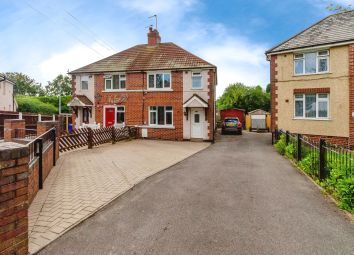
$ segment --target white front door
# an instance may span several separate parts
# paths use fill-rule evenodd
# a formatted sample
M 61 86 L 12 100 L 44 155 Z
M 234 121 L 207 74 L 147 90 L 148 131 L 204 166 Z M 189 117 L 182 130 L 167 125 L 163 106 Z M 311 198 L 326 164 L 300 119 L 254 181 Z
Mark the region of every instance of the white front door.
M 204 109 L 200 109 L 196 110 L 197 109 L 192 109 L 191 129 L 191 138 L 203 138 L 203 130 L 205 118 L 205 114 Z

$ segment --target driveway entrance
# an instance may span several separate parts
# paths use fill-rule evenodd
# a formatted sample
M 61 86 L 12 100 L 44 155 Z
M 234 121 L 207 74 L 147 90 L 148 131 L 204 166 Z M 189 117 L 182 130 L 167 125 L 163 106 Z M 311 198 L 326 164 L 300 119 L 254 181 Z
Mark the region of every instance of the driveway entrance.
M 214 145 L 178 164 L 146 180 L 116 200 L 110 205 L 45 248 L 40 254 L 60 255 L 65 254 L 179 254 L 189 255 L 202 254 L 276 255 L 293 254 L 309 255 L 318 254 L 324 255 L 354 254 L 354 227 L 339 209 L 325 198 L 314 184 L 306 177 L 294 168 L 288 160 L 278 154 L 270 144 L 271 138 L 269 134 L 263 134 L 244 132 L 244 136 L 222 136 Z
M 35 252 L 57 238 L 69 229 L 94 213 L 102 207 L 149 176 L 164 169 L 209 146 L 209 143 L 178 142 L 143 140 L 132 140 L 118 143 L 114 145 L 108 144 L 89 150 L 83 150 L 66 153 L 59 158 L 57 165 L 50 173 L 44 184 L 43 190 L 40 190 L 29 208 L 29 249 L 31 253 Z

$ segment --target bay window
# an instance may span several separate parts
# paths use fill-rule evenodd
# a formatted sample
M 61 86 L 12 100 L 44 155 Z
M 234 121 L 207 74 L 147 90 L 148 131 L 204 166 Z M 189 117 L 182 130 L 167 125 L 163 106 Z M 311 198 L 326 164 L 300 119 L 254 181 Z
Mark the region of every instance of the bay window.
M 325 119 L 329 118 L 329 94 L 323 93 L 320 93 L 316 94 L 295 94 L 294 103 L 294 117 L 297 118 L 321 119 Z
M 294 71 L 295 75 L 312 74 L 320 73 L 324 73 L 329 71 L 329 52 L 328 50 L 324 50 L 322 51 L 314 52 L 302 53 L 298 53 L 294 54 Z
M 153 74 L 148 74 L 148 88 L 151 89 L 167 89 L 171 88 L 171 77 L 170 73 L 157 73 Z
M 172 126 L 173 122 L 173 110 L 172 106 L 150 106 L 149 109 L 149 125 L 164 126 Z

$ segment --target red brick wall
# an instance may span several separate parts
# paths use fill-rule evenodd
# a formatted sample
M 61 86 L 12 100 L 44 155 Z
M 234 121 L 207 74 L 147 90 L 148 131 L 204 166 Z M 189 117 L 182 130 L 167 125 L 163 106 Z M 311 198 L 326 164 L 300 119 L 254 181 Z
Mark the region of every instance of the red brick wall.
M 341 146 L 348 147 L 349 138 L 347 137 L 328 136 L 313 135 L 304 134 L 304 136 L 308 137 L 311 140 L 316 143 L 318 143 L 320 139 L 324 139 L 327 142 L 333 145 L 337 145 Z
M 354 117 L 352 116 L 352 112 L 354 112 L 354 44 L 350 44 L 352 45 L 349 45 L 349 143 L 350 147 L 354 147 Z
M 5 119 L 4 122 L 4 139 L 7 143 L 8 142 L 12 141 L 12 138 L 15 138 L 16 134 L 16 129 L 20 129 L 22 131 L 17 133 L 20 134 L 24 135 L 25 124 L 25 120 L 15 119 Z
M 277 72 L 276 67 L 277 69 L 277 62 L 276 64 L 277 57 L 276 55 L 272 55 L 271 57 L 270 64 L 270 71 L 271 91 L 271 128 L 273 132 L 276 128 L 277 130 L 277 115 L 278 111 L 277 106 L 277 96 L 278 98 L 277 91 Z
M 157 92 L 141 91 L 147 89 L 147 77 L 146 73 L 128 73 L 127 75 L 126 86 L 127 90 L 142 90 L 137 92 L 102 92 L 104 89 L 104 78 L 103 74 L 95 75 L 95 94 L 99 96 L 96 99 L 96 106 L 95 110 L 96 122 L 103 124 L 104 118 L 104 106 L 120 105 L 125 106 L 125 115 L 126 125 L 148 125 L 149 106 L 173 106 L 173 121 L 174 129 L 154 128 L 148 128 L 148 138 L 160 138 L 170 140 L 183 140 L 183 89 L 183 75 L 182 71 L 174 71 L 171 73 L 172 85 L 173 91 Z
M 33 200 L 39 189 L 39 166 L 39 162 L 37 158 L 29 167 L 28 178 L 28 196 L 29 204 L 31 204 Z
M 294 94 L 301 93 L 330 93 L 330 89 L 329 87 L 326 87 L 322 88 L 308 88 L 294 89 Z
M 11 156 L 3 160 L 3 155 L 0 155 L 0 254 L 14 254 L 19 255 L 28 253 L 28 171 L 28 148 L 24 148 L 20 150 L 26 150 L 26 154 L 18 151 L 17 155 L 11 152 Z

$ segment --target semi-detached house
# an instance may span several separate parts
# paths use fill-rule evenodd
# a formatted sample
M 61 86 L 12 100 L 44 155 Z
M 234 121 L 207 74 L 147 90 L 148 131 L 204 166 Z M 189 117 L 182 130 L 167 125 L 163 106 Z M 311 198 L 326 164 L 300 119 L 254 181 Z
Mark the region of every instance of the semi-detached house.
M 303 31 L 271 49 L 266 52 L 267 57 L 270 62 L 271 88 L 272 129 L 281 129 L 296 133 L 305 134 L 315 139 L 324 138 L 332 143 L 354 147 L 354 10 L 329 16 Z
M 210 141 L 214 139 L 215 119 L 215 90 L 217 75 L 217 70 L 215 66 L 185 50 L 173 43 L 162 43 L 159 33 L 156 29 L 149 28 L 148 35 L 148 43 L 135 46 L 106 58 L 70 72 L 72 76 L 73 99 L 68 105 L 73 108 L 73 118 L 75 126 L 79 127 L 86 123 L 99 123 L 104 127 L 128 125 L 141 127 L 141 136 L 149 138 L 176 140 L 182 140 L 197 139 Z

